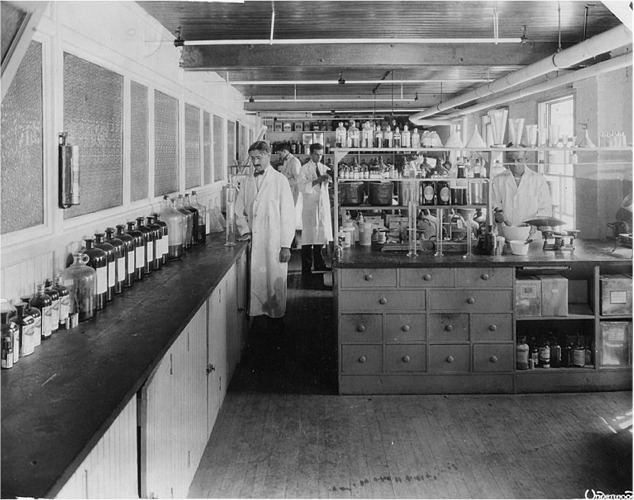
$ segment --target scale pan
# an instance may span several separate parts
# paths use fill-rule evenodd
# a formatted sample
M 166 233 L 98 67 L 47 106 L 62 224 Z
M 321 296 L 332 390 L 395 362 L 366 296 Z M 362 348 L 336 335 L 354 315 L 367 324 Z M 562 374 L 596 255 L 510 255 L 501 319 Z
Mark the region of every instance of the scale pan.
M 526 224 L 537 226 L 546 226 L 555 227 L 567 224 L 563 221 L 552 217 L 543 217 L 545 218 L 532 219 L 523 222 Z

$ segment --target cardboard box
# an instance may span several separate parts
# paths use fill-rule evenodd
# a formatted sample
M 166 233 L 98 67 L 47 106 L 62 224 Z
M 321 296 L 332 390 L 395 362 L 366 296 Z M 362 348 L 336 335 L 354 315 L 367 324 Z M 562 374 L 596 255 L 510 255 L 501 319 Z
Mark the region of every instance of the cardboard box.
M 303 123 L 301 122 L 295 122 L 294 125 L 294 130 L 297 131 L 303 131 Z
M 601 366 L 627 366 L 631 365 L 631 322 L 601 321 Z
M 541 316 L 541 307 L 542 303 L 541 290 L 541 282 L 537 277 L 533 276 L 516 280 L 515 297 L 515 311 L 518 316 L 523 317 L 530 317 Z
M 541 282 L 541 316 L 568 316 L 568 280 L 564 276 L 558 275 L 540 275 L 539 278 Z
M 291 132 L 292 130 L 292 126 L 291 122 L 284 122 L 283 125 L 283 131 L 286 132 Z
M 632 275 L 619 274 L 617 275 L 600 275 L 600 301 L 601 315 L 609 316 L 620 315 L 627 315 L 632 313 Z
M 274 127 L 274 131 L 277 132 L 282 132 L 283 130 L 283 126 L 282 122 L 275 122 Z

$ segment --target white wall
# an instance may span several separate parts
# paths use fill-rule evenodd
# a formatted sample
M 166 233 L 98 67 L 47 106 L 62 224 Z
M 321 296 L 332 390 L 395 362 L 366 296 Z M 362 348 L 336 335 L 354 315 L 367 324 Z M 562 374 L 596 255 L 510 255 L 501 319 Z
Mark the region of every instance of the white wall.
M 35 284 L 64 270 L 68 255 L 81 246 L 83 238 L 93 235 L 95 231 L 146 215 L 158 207 L 160 197 L 152 196 L 153 184 L 152 163 L 154 143 L 150 132 L 150 197 L 131 204 L 129 194 L 130 158 L 124 146 L 124 202 L 122 206 L 67 220 L 63 219 L 63 210 L 57 207 L 57 135 L 63 128 L 63 54 L 66 52 L 123 75 L 125 88 L 129 88 L 130 79 L 147 86 L 152 97 L 154 88 L 178 99 L 180 103 L 179 127 L 184 130 L 184 107 L 186 103 L 228 120 L 239 121 L 257 133 L 259 124 L 255 117 L 244 115 L 243 96 L 232 87 L 223 83 L 217 74 L 197 72 L 185 73 L 179 66 L 180 50 L 173 46 L 174 35 L 166 30 L 134 1 L 79 2 L 50 2 L 32 38 L 43 45 L 44 147 L 45 223 L 40 226 L 2 235 L 1 258 L 0 296 L 12 299 L 33 292 Z M 199 202 L 208 206 L 220 205 L 219 198 L 224 181 L 215 179 L 212 184 L 196 188 Z M 180 186 L 184 191 L 184 133 L 180 133 Z M 129 91 L 124 92 L 124 120 L 129 121 Z M 124 125 L 124 144 L 130 144 L 130 125 Z M 220 162 L 226 166 L 227 161 L 225 152 L 222 158 L 212 158 L 213 163 Z M 214 136 L 214 140 L 226 141 L 226 137 Z

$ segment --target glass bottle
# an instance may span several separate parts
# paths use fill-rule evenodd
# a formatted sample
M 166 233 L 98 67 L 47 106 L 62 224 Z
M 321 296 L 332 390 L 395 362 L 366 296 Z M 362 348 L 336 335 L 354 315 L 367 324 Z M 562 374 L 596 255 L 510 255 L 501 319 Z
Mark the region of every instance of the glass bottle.
M 198 226 L 199 222 L 199 216 L 198 209 L 192 205 L 189 193 L 186 193 L 184 199 L 184 207 L 192 213 L 192 220 L 191 243 L 192 245 L 198 243 L 198 236 L 199 230 Z
M 550 368 L 550 347 L 548 339 L 543 339 L 539 348 L 538 356 L 539 360 L 539 366 L 542 368 Z
M 225 188 L 226 224 L 225 228 L 226 236 L 226 241 L 225 246 L 236 246 L 235 209 L 235 204 L 238 191 L 237 187 L 233 183 L 233 179 L 230 175 L 229 181 Z
M 95 303 L 97 312 L 105 308 L 108 287 L 107 276 L 107 256 L 104 250 L 94 247 L 94 239 L 90 238 L 85 239 L 86 247 L 84 252 L 89 258 L 87 265 L 96 271 L 96 288 Z
M 539 352 L 537 343 L 537 339 L 535 337 L 531 337 L 530 344 L 529 343 L 530 348 L 529 367 L 535 368 L 538 367 L 539 357 Z
M 58 292 L 53 286 L 52 280 L 46 279 L 44 283 L 45 287 L 44 289 L 46 294 L 50 296 L 52 301 L 52 333 L 57 332 L 59 328 L 60 316 L 60 297 Z
M 449 181 L 445 180 L 438 180 L 436 183 L 436 201 L 438 205 L 449 205 L 451 201 Z
M 115 228 L 110 227 L 105 229 L 107 240 L 105 241 L 113 247 L 115 259 L 115 279 L 114 294 L 120 294 L 123 292 L 127 271 L 127 256 L 126 247 L 123 241 L 115 236 Z
M 185 250 L 191 248 L 191 237 L 193 225 L 193 216 L 192 212 L 186 209 L 184 206 L 183 194 L 179 194 L 177 198 L 175 208 L 185 216 L 186 221 L 183 227 L 183 241 Z
M 116 277 L 116 266 L 117 264 L 115 251 L 113 245 L 105 241 L 105 233 L 95 233 L 95 238 L 94 247 L 103 250 L 106 255 L 106 277 L 107 281 L 106 300 L 108 302 L 113 300 L 115 292 L 115 288 L 117 280 Z
M 146 218 L 147 220 L 146 226 L 153 232 L 154 242 L 154 257 L 151 263 L 151 270 L 157 270 L 161 269 L 162 265 L 162 250 L 163 228 L 156 221 L 156 216 L 151 215 Z
M 552 368 L 557 368 L 561 366 L 562 356 L 562 351 L 558 341 L 556 337 L 552 336 L 550 343 L 550 363 Z
M 199 203 L 197 199 L 197 195 L 196 191 L 192 191 L 191 196 L 191 203 L 198 211 L 199 218 L 198 227 L 198 242 L 205 242 L 206 238 L 206 231 L 207 223 L 206 225 L 207 213 L 207 208 L 203 205 Z
M 567 342 L 563 350 L 562 355 L 562 366 L 565 367 L 569 367 L 573 366 L 573 359 L 572 357 L 573 345 L 571 342 Z
M 388 125 L 385 129 L 383 133 L 383 140 L 382 147 L 385 148 L 392 148 L 393 140 L 393 134 L 390 126 Z
M 374 136 L 374 142 L 373 144 L 374 148 L 381 148 L 382 146 L 383 137 L 383 133 L 379 124 L 377 124 L 375 129 Z
M 583 342 L 583 336 L 577 334 L 576 339 L 576 343 L 572 350 L 572 365 L 576 367 L 585 367 L 585 346 Z
M 50 338 L 52 334 L 52 300 L 50 296 L 45 293 L 44 286 L 43 284 L 37 285 L 37 293 L 30 298 L 30 305 L 38 309 L 40 312 L 42 320 L 42 340 Z
M 134 279 L 136 266 L 135 261 L 136 260 L 135 253 L 135 244 L 134 237 L 126 233 L 126 225 L 120 224 L 116 226 L 117 230 L 116 237 L 124 243 L 124 251 L 126 255 L 126 267 L 125 272 L 124 287 L 128 288 L 132 286 Z
M 9 316 L 16 314 L 16 311 L 12 304 L 11 305 L 7 299 L 0 299 L 0 303 L 1 353 L 1 360 L 0 365 L 2 369 L 9 369 L 13 367 L 14 363 L 14 340 L 19 337 L 19 332 L 15 323 L 9 321 Z
M 155 223 L 159 225 L 161 228 L 160 251 L 161 255 L 161 265 L 163 266 L 167 264 L 169 260 L 169 244 L 168 227 L 166 221 L 161 220 L 159 212 L 151 214 L 155 217 Z M 165 207 L 165 201 L 164 199 L 162 206 Z M 162 212 L 164 209 L 162 207 Z
M 164 196 L 164 208 L 160 215 L 162 220 L 167 224 L 168 232 L 168 252 L 169 260 L 177 260 L 181 258 L 184 250 L 183 241 L 183 226 L 187 225 L 184 215 L 177 211 L 174 206 L 174 201 L 169 199 L 167 196 Z
M 154 240 L 155 242 L 155 232 L 145 225 L 145 217 L 136 217 L 137 224 L 136 229 L 142 233 L 145 244 L 145 253 L 143 271 L 145 275 L 149 275 L 152 269 L 152 264 L 155 259 Z
M 351 120 L 349 123 L 349 128 L 347 132 L 348 136 L 348 146 L 355 148 L 360 148 L 360 133 L 355 121 Z
M 20 302 L 15 304 L 16 314 L 8 319 L 10 321 L 16 324 L 18 331 L 18 337 L 17 346 L 14 341 L 14 364 L 18 361 L 19 357 L 23 357 L 32 354 L 35 348 L 34 341 L 35 334 L 34 331 L 35 323 L 34 319 L 26 310 L 27 304 Z
M 61 275 L 56 277 L 54 282 L 53 287 L 59 294 L 60 298 L 60 310 L 59 314 L 60 320 L 60 326 L 67 330 L 70 326 L 69 324 L 70 298 L 70 294 L 68 288 L 64 286 L 61 280 Z
M 144 236 L 142 232 L 136 229 L 136 221 L 127 221 L 127 234 L 131 236 L 134 240 L 135 252 L 135 262 L 134 281 L 138 281 L 143 279 L 143 273 L 145 265 L 145 255 L 146 253 Z
M 78 314 L 78 320 L 82 321 L 90 319 L 94 316 L 96 309 L 97 279 L 97 272 L 86 264 L 90 261 L 90 257 L 84 253 L 80 252 L 73 253 L 74 263 L 62 272 L 62 284 L 68 288 L 70 296 L 70 314 Z
M 396 148 L 400 148 L 401 146 L 401 141 L 402 137 L 400 131 L 398 127 L 396 127 L 393 134 L 393 147 Z
M 411 147 L 415 149 L 420 148 L 420 135 L 417 128 L 414 128 L 411 134 Z
M 526 338 L 527 337 L 523 336 L 518 338 L 518 342 L 516 348 L 516 364 L 517 370 L 525 370 L 529 369 L 529 347 L 526 342 Z
M 40 310 L 30 304 L 31 297 L 29 295 L 20 297 L 20 300 L 26 304 L 27 306 L 25 310 L 34 318 L 34 347 L 41 345 L 42 335 L 42 316 Z

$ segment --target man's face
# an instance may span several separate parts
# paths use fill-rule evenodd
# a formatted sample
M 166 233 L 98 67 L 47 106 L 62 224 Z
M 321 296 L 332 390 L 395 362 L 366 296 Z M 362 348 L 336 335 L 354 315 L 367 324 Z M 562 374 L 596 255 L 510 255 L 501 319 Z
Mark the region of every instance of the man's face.
M 249 157 L 251 162 L 255 169 L 255 170 L 260 171 L 265 169 L 269 166 L 270 162 L 270 154 L 258 150 L 254 150 L 249 153 Z
M 286 149 L 282 149 L 280 152 L 280 156 L 284 161 L 289 156 L 290 152 Z
M 323 149 L 317 149 L 310 153 L 310 157 L 312 161 L 316 163 L 319 162 L 323 155 Z
M 512 152 L 508 153 L 507 160 L 509 164 L 509 169 L 513 174 L 518 176 L 523 174 L 525 169 L 526 163 L 526 157 L 524 153 Z

